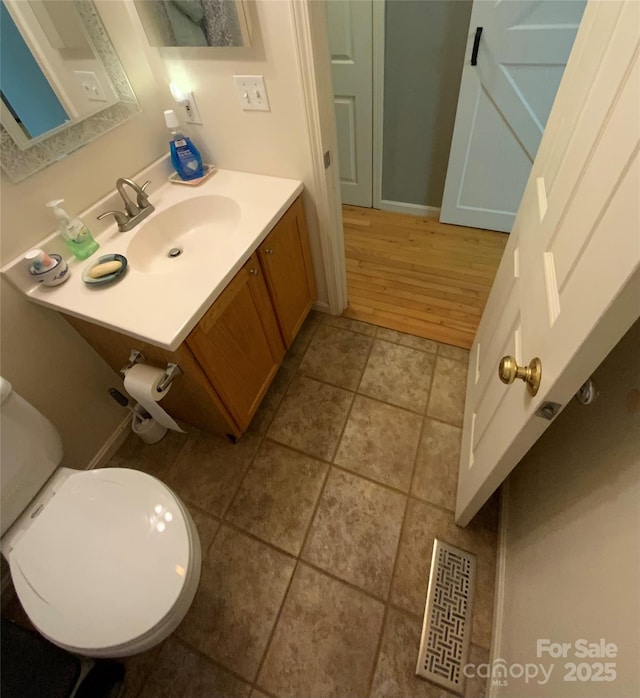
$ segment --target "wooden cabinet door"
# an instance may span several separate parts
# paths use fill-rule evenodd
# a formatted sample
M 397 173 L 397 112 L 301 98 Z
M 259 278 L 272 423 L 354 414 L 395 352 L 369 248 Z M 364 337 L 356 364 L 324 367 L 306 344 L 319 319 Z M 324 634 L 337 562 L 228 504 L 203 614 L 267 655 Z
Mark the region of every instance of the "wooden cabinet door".
M 275 375 L 284 354 L 284 347 L 257 257 L 255 253 L 236 275 L 188 337 L 186 341 L 229 411 L 242 430 L 246 429 L 262 398 Z
M 301 198 L 298 198 L 292 205 L 259 247 L 258 253 L 283 339 L 287 348 L 292 344 L 316 297 L 315 283 L 311 259 L 305 218 Z

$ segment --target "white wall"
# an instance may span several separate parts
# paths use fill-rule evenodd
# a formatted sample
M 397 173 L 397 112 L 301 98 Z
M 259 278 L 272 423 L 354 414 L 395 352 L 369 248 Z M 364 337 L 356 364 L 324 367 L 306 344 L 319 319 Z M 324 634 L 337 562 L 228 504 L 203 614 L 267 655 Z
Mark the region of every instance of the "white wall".
M 556 664 L 546 686 L 514 680 L 494 694 L 510 698 L 578 696 L 582 698 L 636 698 L 640 693 L 640 481 L 640 320 L 611 352 L 593 376 L 600 393 L 595 403 L 586 407 L 572 401 L 510 476 L 505 494 L 506 567 L 501 641 L 495 656 L 505 658 L 507 662 Z M 566 659 L 536 658 L 536 639 L 573 643 L 582 638 L 598 643 L 601 638 L 617 644 L 619 652 L 615 658 L 601 660 L 575 658 L 573 646 Z M 564 662 L 612 661 L 616 663 L 617 679 L 612 682 L 564 682 Z

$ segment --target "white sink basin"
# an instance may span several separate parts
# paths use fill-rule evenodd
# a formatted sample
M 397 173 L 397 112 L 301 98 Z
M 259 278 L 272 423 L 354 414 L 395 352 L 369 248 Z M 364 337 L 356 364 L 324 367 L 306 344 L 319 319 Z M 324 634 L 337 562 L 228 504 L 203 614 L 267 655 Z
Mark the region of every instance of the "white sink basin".
M 219 195 L 203 195 L 184 200 L 155 213 L 141 225 L 128 246 L 126 256 L 131 267 L 139 272 L 164 274 L 187 271 L 193 274 L 206 267 L 208 261 L 224 253 L 228 247 L 231 237 L 238 227 L 241 217 L 241 208 L 234 199 Z

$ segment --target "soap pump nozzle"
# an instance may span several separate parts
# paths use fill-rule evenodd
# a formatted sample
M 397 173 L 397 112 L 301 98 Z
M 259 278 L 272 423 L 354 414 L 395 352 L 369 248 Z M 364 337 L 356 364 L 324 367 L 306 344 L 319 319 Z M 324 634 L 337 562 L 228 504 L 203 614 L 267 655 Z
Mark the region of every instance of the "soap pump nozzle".
M 70 216 L 59 206 L 64 202 L 64 198 L 47 202 L 46 206 L 53 209 L 53 213 L 59 220 L 66 221 L 70 221 Z

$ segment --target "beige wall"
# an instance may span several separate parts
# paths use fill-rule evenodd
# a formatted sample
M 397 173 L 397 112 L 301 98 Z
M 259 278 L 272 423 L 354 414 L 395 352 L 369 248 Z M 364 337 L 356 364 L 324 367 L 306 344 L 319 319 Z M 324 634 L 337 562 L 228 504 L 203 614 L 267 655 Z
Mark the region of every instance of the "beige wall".
M 299 71 L 290 0 L 272 0 L 249 5 L 254 27 L 251 48 L 149 48 L 132 1 L 98 0 L 97 4 L 141 104 L 144 113 L 63 160 L 17 185 L 2 178 L 2 237 L 0 253 L 4 262 L 19 254 L 52 230 L 51 218 L 43 203 L 55 197 L 65 197 L 65 207 L 77 213 L 113 189 L 117 177 L 134 173 L 168 150 L 162 110 L 176 107 L 168 92 L 169 76 L 194 93 L 204 125 L 187 129 L 207 160 L 217 163 L 220 167 L 302 179 L 306 186 L 305 200 L 320 301 L 326 299 L 313 190 L 311 155 Z M 2 371 L 16 389 L 52 419 L 63 433 L 68 465 L 82 467 L 99 448 L 124 415 L 105 391 L 119 379 L 57 315 L 28 303 L 2 284 Z M 233 74 L 264 74 L 271 108 L 270 112 L 242 112 L 235 90 Z
M 501 643 L 495 656 L 505 658 L 507 662 L 556 664 L 546 686 L 514 680 L 494 695 L 511 698 L 577 696 L 581 698 L 634 697 L 640 695 L 640 455 L 640 320 L 612 351 L 593 376 L 600 393 L 595 403 L 586 407 L 572 401 L 509 478 L 506 499 L 506 566 Z M 618 645 L 618 657 L 604 660 L 616 662 L 617 680 L 612 682 L 564 682 L 564 662 L 595 662 L 600 660 L 574 658 L 572 648 L 567 659 L 536 658 L 536 640 L 540 638 L 572 643 L 581 638 L 597 642 L 602 638 Z
M 142 107 L 143 111 L 133 119 L 55 164 L 17 184 L 11 183 L 3 173 L 1 183 L 1 238 L 0 255 L 3 264 L 24 251 L 55 228 L 50 213 L 43 204 L 53 198 L 64 197 L 69 211 L 79 212 L 113 189 L 116 177 L 134 173 L 161 155 L 166 149 L 161 100 L 154 75 L 144 60 L 140 61 L 137 35 L 129 21 L 125 5 L 112 2 L 98 2 L 98 7 Z M 52 420 L 62 434 L 65 447 L 65 464 L 74 467 L 85 467 L 125 415 L 107 394 L 107 387 L 118 384 L 118 378 L 106 364 L 57 314 L 27 302 L 3 279 L 1 288 L 0 373 L 14 384 L 14 388 Z

